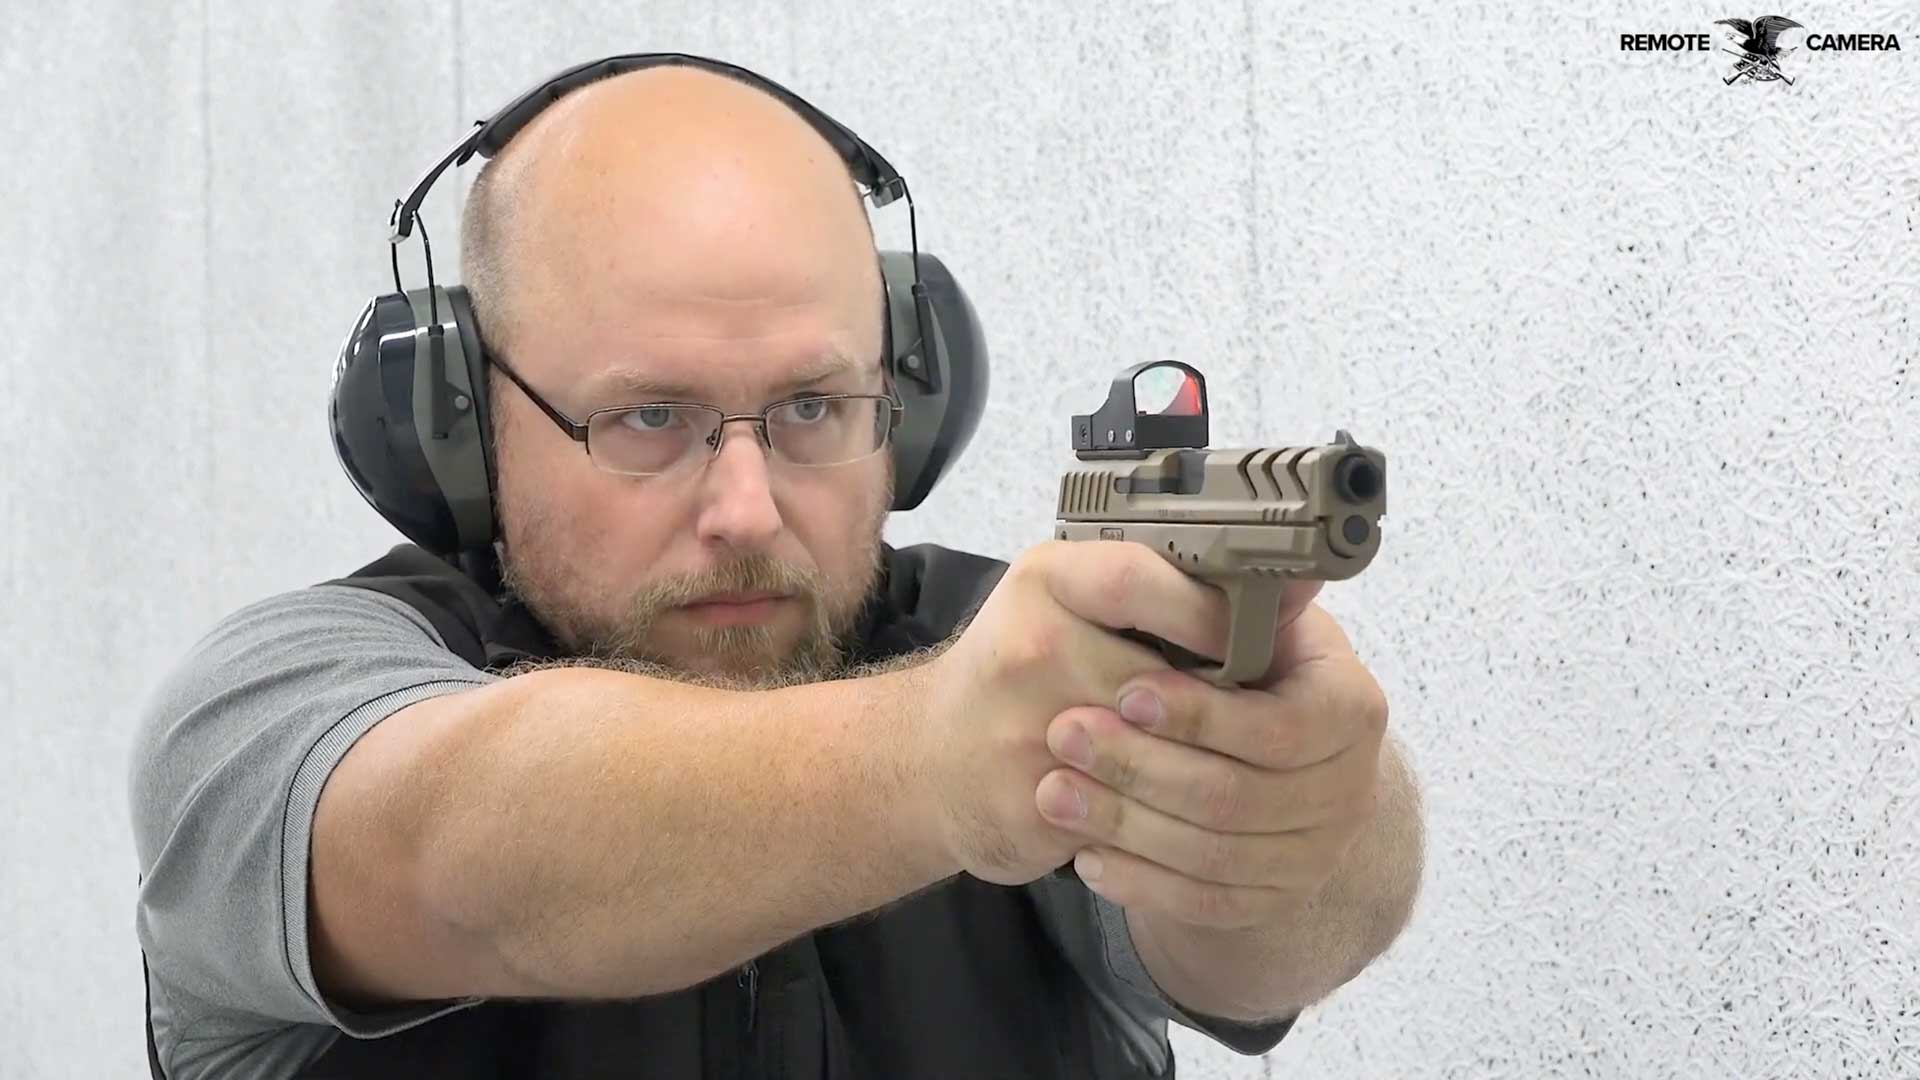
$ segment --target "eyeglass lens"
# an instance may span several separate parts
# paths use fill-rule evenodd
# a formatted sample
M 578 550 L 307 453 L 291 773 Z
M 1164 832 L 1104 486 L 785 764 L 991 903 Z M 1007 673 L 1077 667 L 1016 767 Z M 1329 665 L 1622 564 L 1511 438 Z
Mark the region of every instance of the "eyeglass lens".
M 710 407 L 693 405 L 657 405 L 597 413 L 589 423 L 588 450 L 599 467 L 618 472 L 646 475 L 668 471 L 689 458 L 712 453 L 719 447 L 721 412 Z M 819 466 L 846 463 L 876 452 L 885 441 L 891 403 L 883 398 L 855 397 L 851 398 L 803 398 L 773 406 L 766 411 L 765 438 L 775 456 L 797 465 Z

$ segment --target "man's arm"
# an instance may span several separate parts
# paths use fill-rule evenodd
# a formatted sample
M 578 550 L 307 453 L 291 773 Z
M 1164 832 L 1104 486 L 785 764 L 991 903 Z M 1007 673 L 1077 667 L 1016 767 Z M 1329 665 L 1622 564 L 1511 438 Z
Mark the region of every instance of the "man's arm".
M 1126 920 L 1143 964 L 1163 991 L 1191 1011 L 1249 1023 L 1293 1016 L 1355 977 L 1393 942 L 1409 919 L 1422 874 L 1423 832 L 1421 803 L 1415 778 L 1391 737 L 1382 742 L 1377 807 L 1373 818 L 1355 840 L 1326 888 L 1283 921 L 1257 930 L 1228 931 L 1182 923 L 1129 909 Z
M 754 693 L 737 693 L 587 667 L 536 672 L 410 705 L 369 730 L 336 766 L 319 798 L 312 852 L 312 941 L 319 984 L 348 1001 L 485 996 L 638 996 L 691 986 L 814 928 L 871 910 L 951 876 L 921 781 L 907 772 L 915 670 Z

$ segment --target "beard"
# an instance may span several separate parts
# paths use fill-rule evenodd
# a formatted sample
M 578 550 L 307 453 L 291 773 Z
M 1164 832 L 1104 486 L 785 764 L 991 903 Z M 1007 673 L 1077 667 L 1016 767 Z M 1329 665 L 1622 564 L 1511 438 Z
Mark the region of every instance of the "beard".
M 891 476 L 853 541 L 862 553 L 848 581 L 838 583 L 817 569 L 790 564 L 760 552 L 745 552 L 712 567 L 641 584 L 615 604 L 595 603 L 581 591 L 579 576 L 569 573 L 563 545 L 567 521 L 546 513 L 521 515 L 510 541 L 498 545 L 503 586 L 532 612 L 570 652 L 568 659 L 515 666 L 509 676 L 542 666 L 595 666 L 729 690 L 761 690 L 830 680 L 846 673 L 847 644 L 882 568 L 882 531 L 892 496 Z M 660 620 L 674 609 L 715 595 L 754 592 L 782 593 L 805 611 L 798 639 L 785 645 L 785 625 L 690 625 L 678 644 L 688 655 L 675 655 L 659 633 Z

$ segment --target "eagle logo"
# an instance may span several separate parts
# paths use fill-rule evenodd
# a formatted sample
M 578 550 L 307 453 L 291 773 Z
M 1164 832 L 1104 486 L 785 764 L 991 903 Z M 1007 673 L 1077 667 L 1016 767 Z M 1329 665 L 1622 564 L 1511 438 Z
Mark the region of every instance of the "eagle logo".
M 1734 18 L 1716 20 L 1716 25 L 1726 25 L 1743 38 L 1738 44 L 1738 50 L 1725 50 L 1741 58 L 1732 72 L 1723 82 L 1728 85 L 1744 77 L 1758 82 L 1779 80 L 1792 86 L 1794 80 L 1779 69 L 1779 61 L 1794 50 L 1782 50 L 1778 44 L 1778 36 L 1788 29 L 1799 28 L 1804 25 L 1787 17 L 1770 15 L 1751 21 Z

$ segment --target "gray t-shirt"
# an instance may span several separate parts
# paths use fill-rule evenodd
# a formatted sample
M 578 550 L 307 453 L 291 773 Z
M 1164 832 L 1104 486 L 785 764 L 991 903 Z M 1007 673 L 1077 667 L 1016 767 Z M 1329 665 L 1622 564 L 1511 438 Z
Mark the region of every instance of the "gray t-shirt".
M 448 650 L 424 616 L 385 594 L 341 585 L 321 585 L 276 596 L 234 612 L 194 645 L 145 704 L 132 752 L 129 790 L 133 829 L 143 877 L 135 926 L 149 966 L 150 1015 L 159 1056 L 169 1080 L 268 1080 L 294 1076 L 342 1035 L 377 1039 L 481 1002 L 476 998 L 359 1014 L 328 1000 L 317 987 L 308 952 L 308 845 L 319 794 L 332 770 L 361 735 L 409 703 L 497 681 Z M 1141 1055 L 1157 1068 L 1169 1018 L 1243 1053 L 1263 1053 L 1283 1037 L 1291 1023 L 1249 1025 L 1187 1013 L 1162 993 L 1144 969 L 1119 909 L 1073 880 L 1043 878 L 1029 885 L 1053 937 Z

